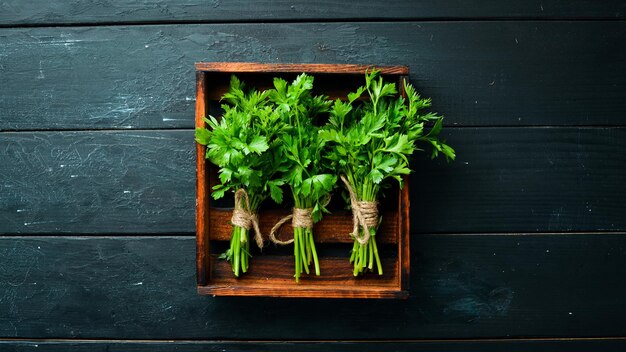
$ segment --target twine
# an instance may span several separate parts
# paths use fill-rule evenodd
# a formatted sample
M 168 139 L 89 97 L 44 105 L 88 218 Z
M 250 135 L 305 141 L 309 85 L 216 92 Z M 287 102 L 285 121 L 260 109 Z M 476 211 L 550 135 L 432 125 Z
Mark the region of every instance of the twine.
M 263 241 L 258 221 L 258 216 L 254 213 L 250 212 L 250 204 L 248 195 L 245 189 L 241 188 L 236 191 L 234 199 L 235 203 L 231 220 L 232 224 L 246 229 L 247 230 L 254 229 L 254 238 L 259 248 L 263 249 Z M 245 207 L 242 205 L 243 201 L 245 201 Z
M 305 209 L 298 208 L 294 208 L 293 211 L 292 223 L 292 227 L 297 228 L 313 228 L 313 221 L 311 216 L 313 208 L 303 208 Z
M 369 229 L 371 227 L 376 227 L 378 224 L 378 210 L 376 201 L 358 201 L 356 194 L 344 175 L 341 175 L 341 179 L 345 185 L 349 193 L 353 217 L 353 230 L 352 235 L 356 241 L 363 245 L 367 244 L 371 236 Z M 359 237 L 359 227 L 363 228 L 363 237 Z
M 271 229 L 269 237 L 272 242 L 279 245 L 287 245 L 293 243 L 294 239 L 283 241 L 276 237 L 276 233 L 285 223 L 291 219 L 293 228 L 313 228 L 313 223 L 311 215 L 312 213 L 312 208 L 293 208 L 292 214 L 286 216 L 279 220 Z

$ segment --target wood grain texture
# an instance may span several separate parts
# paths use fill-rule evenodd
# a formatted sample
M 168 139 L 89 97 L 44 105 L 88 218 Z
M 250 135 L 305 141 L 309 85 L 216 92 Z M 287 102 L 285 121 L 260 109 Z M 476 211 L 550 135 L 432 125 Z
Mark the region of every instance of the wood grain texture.
M 0 233 L 115 233 L 174 233 L 182 231 L 191 232 L 194 227 L 195 178 L 193 173 L 195 149 L 192 131 L 129 131 L 123 132 L 3 133 L 0 137 L 0 205 Z
M 410 1 L 406 0 L 376 1 L 354 0 L 347 6 L 340 1 L 321 0 L 298 2 L 284 0 L 272 1 L 259 0 L 251 1 L 241 1 L 159 0 L 155 1 L 141 0 L 130 0 L 111 2 L 98 1 L 78 2 L 34 0 L 30 1 L 8 0 L 0 4 L 0 25 L 25 25 L 57 23 L 106 23 L 206 21 L 210 22 L 317 20 L 321 19 L 336 20 L 346 20 L 368 18 L 387 20 L 401 19 L 480 18 L 623 18 L 626 11 L 626 5 L 619 1 L 599 1 L 583 0 L 574 2 L 562 1 L 538 2 L 496 1 L 484 1 L 472 4 L 459 0 L 433 1 Z
M 624 336 L 624 326 L 617 323 L 626 313 L 623 297 L 626 293 L 623 269 L 626 264 L 626 236 L 622 234 L 596 234 L 511 236 L 506 235 L 422 235 L 412 237 L 411 295 L 407 301 L 391 300 L 374 301 L 252 298 L 198 296 L 195 290 L 195 237 L 0 237 L 0 336 L 16 338 L 203 339 L 287 339 L 291 340 L 340 339 L 422 339 L 512 337 L 577 337 Z M 305 319 L 293 312 L 304 313 Z
M 210 198 L 210 193 L 209 184 L 205 181 L 208 179 L 206 175 L 206 158 L 204 157 L 206 152 L 206 147 L 196 142 L 196 223 L 196 251 L 197 281 L 198 285 L 205 285 L 209 276 L 207 269 L 210 263 L 209 250 L 210 252 L 209 237 L 209 231 L 212 222 L 209 215 L 207 207 L 198 207 L 198 204 L 206 204 Z M 204 96 L 206 88 L 206 76 L 204 72 L 196 72 L 196 96 L 195 125 L 198 129 L 205 127 L 204 119 L 207 114 L 207 108 Z
M 622 352 L 626 347 L 626 341 L 622 338 L 603 338 L 598 339 L 527 339 L 432 341 L 347 341 L 343 342 L 335 341 L 314 341 L 256 342 L 201 341 L 108 341 L 104 340 L 86 341 L 44 341 L 34 340 L 0 341 L 0 346 L 4 352 L 22 352 L 34 350 L 52 352 L 64 352 L 69 351 L 84 352 L 167 352 L 178 351 L 183 352 L 209 351 L 222 352 L 226 351 L 233 352 L 253 351 L 258 352 L 321 352 L 332 351 L 359 352 L 374 351 L 403 352 L 407 351 L 426 352 L 499 352 L 503 351 L 516 352 L 536 351 L 547 352 L 562 352 L 617 351 Z
M 367 71 L 375 67 L 382 75 L 408 75 L 408 68 L 405 66 L 382 66 L 366 65 L 344 64 L 299 64 L 295 63 L 289 64 L 258 63 L 248 62 L 200 62 L 195 64 L 196 70 L 212 72 L 239 73 L 255 73 L 259 72 L 270 73 L 306 73 L 313 74 L 317 73 L 335 75 L 355 74 L 362 75 Z
M 348 258 L 349 249 L 345 248 L 347 257 L 330 257 L 321 255 L 319 259 L 321 276 L 303 274 L 299 283 L 295 282 L 293 276 L 294 261 L 292 256 L 278 256 L 269 254 L 253 257 L 249 270 L 238 278 L 233 277 L 231 265 L 226 261 L 217 259 L 216 255 L 211 256 L 211 279 L 206 286 L 198 286 L 198 293 L 207 295 L 228 296 L 256 296 L 271 297 L 352 299 L 357 298 L 378 299 L 382 298 L 405 299 L 409 296 L 407 290 L 402 290 L 397 273 L 399 262 L 387 252 L 381 250 L 381 258 L 384 275 L 380 276 L 370 273 L 357 277 L 353 276 L 353 264 L 349 263 Z
M 33 28 L 0 30 L 0 73 L 4 82 L 0 87 L 0 130 L 64 129 L 193 128 L 194 94 L 194 61 L 234 61 L 408 65 L 412 81 L 423 95 L 433 99 L 434 109 L 447 116 L 446 123 L 454 125 L 625 125 L 626 119 L 626 77 L 616 73 L 626 71 L 626 50 L 622 44 L 626 33 L 625 22 L 567 21 L 550 22 L 536 21 L 453 22 L 252 24 Z
M 329 214 L 325 214 L 323 219 L 314 225 L 314 230 L 316 242 L 323 243 L 352 243 L 355 241 L 348 235 L 353 229 L 352 212 L 340 210 Z M 229 209 L 214 208 L 209 211 L 209 223 L 211 224 L 208 231 L 208 238 L 212 240 L 223 241 L 229 241 L 231 237 L 232 227 L 230 220 L 233 212 Z M 398 225 L 398 213 L 387 208 L 382 214 L 382 221 L 380 230 L 376 235 L 377 242 L 382 244 L 387 243 L 398 243 L 398 239 L 396 235 L 400 229 Z M 281 219 L 286 216 L 291 214 L 291 211 L 286 209 L 262 209 L 259 213 L 259 226 L 262 234 L 269 234 L 273 226 Z M 277 235 L 284 240 L 293 238 L 293 230 L 289 222 L 282 227 Z
M 528 128 L 449 129 L 444 138 L 457 150 L 457 161 L 447 164 L 444 159 L 433 162 L 423 154 L 416 157 L 413 166 L 416 171 L 411 180 L 411 232 L 439 233 L 464 232 L 550 232 L 590 230 L 599 231 L 618 231 L 626 229 L 626 186 L 623 175 L 626 168 L 626 155 L 623 151 L 626 138 L 626 128 Z
M 626 162 L 626 128 L 448 128 L 443 137 L 458 150 L 457 160 L 449 165 L 443 160 L 431 161 L 425 153 L 415 155 L 413 166 L 416 171 L 411 177 L 411 233 L 607 231 L 626 231 L 625 205 L 626 187 L 622 177 Z M 68 233 L 195 233 L 195 172 L 193 130 L 176 131 L 64 132 L 0 133 L 0 165 L 11 165 L 0 170 L 0 234 Z

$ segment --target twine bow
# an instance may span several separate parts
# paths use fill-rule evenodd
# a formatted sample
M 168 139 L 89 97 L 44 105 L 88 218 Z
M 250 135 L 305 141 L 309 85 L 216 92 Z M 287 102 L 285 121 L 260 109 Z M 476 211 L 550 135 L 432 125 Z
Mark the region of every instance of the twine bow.
M 246 229 L 247 230 L 254 229 L 254 238 L 259 248 L 263 249 L 263 240 L 259 226 L 258 217 L 255 213 L 250 212 L 250 203 L 248 195 L 245 189 L 240 188 L 236 191 L 234 199 L 235 203 L 231 220 L 232 224 Z M 243 201 L 245 201 L 245 207 L 242 205 Z
M 353 217 L 353 230 L 352 235 L 356 241 L 363 245 L 367 244 L 371 236 L 369 228 L 377 226 L 378 222 L 378 210 L 376 201 L 359 201 L 356 196 L 356 194 L 344 175 L 340 176 L 349 193 Z M 362 227 L 364 232 L 363 237 L 359 237 L 359 227 Z
M 313 226 L 312 214 L 313 208 L 292 208 L 292 214 L 286 216 L 279 220 L 272 228 L 269 235 L 270 240 L 274 243 L 280 245 L 286 245 L 290 244 L 294 242 L 293 238 L 286 241 L 281 240 L 276 237 L 276 233 L 285 223 L 291 219 L 293 228 L 312 228 Z M 331 197 L 330 195 L 326 195 L 323 200 L 322 208 L 326 207 L 330 203 Z
M 269 235 L 270 240 L 274 243 L 280 245 L 287 245 L 293 243 L 294 239 L 293 238 L 285 241 L 280 240 L 276 237 L 276 233 L 287 221 L 291 219 L 293 228 L 313 228 L 313 223 L 311 215 L 312 213 L 312 208 L 293 208 L 292 214 L 286 216 L 279 220 L 272 228 Z

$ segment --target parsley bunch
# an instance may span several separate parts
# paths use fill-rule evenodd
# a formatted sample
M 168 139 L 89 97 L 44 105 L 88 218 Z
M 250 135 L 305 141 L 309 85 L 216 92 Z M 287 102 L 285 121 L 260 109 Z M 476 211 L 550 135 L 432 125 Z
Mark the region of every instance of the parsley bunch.
M 247 194 L 247 199 L 243 200 L 242 206 L 247 215 L 255 217 L 260 204 L 269 196 L 278 203 L 282 202 L 283 195 L 281 187 L 284 182 L 278 175 L 286 170 L 278 137 L 285 127 L 281 122 L 281 116 L 269 101 L 269 91 L 260 92 L 253 89 L 247 90 L 244 83 L 232 75 L 229 90 L 221 99 L 227 103 L 222 105 L 223 115 L 219 121 L 213 116 L 204 119 L 210 129 L 196 128 L 196 142 L 207 146 L 206 158 L 219 167 L 219 178 L 222 183 L 214 186 L 212 196 L 216 199 L 222 198 L 226 192 L 233 192 L 243 189 Z M 247 271 L 249 264 L 249 229 L 233 224 L 230 248 L 220 258 L 230 261 L 235 277 Z
M 321 139 L 318 132 L 319 128 L 315 123 L 318 116 L 323 113 L 327 112 L 331 103 L 325 96 L 313 96 L 311 92 L 313 85 L 313 77 L 302 73 L 290 84 L 279 78 L 274 78 L 274 87 L 269 96 L 286 128 L 281 138 L 280 152 L 284 157 L 286 161 L 285 171 L 283 175 L 284 182 L 289 185 L 293 197 L 295 209 L 310 211 L 312 223 L 318 222 L 321 218 L 331 191 L 338 179 L 330 167 L 330 162 L 322 156 L 325 151 L 325 140 Z M 309 266 L 313 260 L 316 275 L 320 275 L 319 263 L 316 251 L 312 227 L 300 227 L 294 226 L 294 235 L 295 278 L 297 282 L 303 271 L 309 274 Z
M 415 146 L 416 141 L 431 144 L 433 158 L 442 152 L 450 161 L 455 158 L 454 150 L 438 138 L 442 125 L 443 118 L 434 113 L 422 113 L 423 109 L 431 105 L 430 99 L 422 99 L 411 85 L 405 82 L 404 87 L 407 98 L 398 97 L 395 83 L 385 83 L 377 70 L 365 74 L 365 85 L 349 95 L 346 102 L 336 100 L 330 111 L 329 123 L 319 132 L 320 138 L 332 146 L 332 151 L 327 156 L 340 174 L 344 175 L 359 202 L 376 202 L 382 189 L 389 185 L 388 181 L 397 180 L 402 188 L 403 176 L 409 174 L 409 156 L 416 150 L 422 150 Z M 355 239 L 350 260 L 354 265 L 354 276 L 358 275 L 367 269 L 372 270 L 375 262 L 378 274 L 382 275 L 382 269 L 375 237 L 377 225 L 369 228 L 370 237 L 366 244 L 361 244 Z M 369 99 L 361 104 L 355 103 L 366 91 Z M 426 133 L 425 123 L 434 122 L 433 127 Z M 363 231 L 361 227 L 357 235 L 363 238 Z

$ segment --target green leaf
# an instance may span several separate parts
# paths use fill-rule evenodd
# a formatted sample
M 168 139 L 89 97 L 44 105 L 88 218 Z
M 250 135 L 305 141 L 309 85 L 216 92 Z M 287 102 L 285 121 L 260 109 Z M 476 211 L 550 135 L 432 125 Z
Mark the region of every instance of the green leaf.
M 230 189 L 228 186 L 222 185 L 217 185 L 212 188 L 213 192 L 212 193 L 213 198 L 217 200 L 218 199 L 222 198 L 225 194 L 226 191 Z
M 413 150 L 413 146 L 411 142 L 409 142 L 408 137 L 407 135 L 400 135 L 396 138 L 395 139 L 395 143 L 384 150 L 387 152 L 407 155 L 411 154 Z
M 350 105 L 360 97 L 362 96 L 366 89 L 366 88 L 362 86 L 358 88 L 356 92 L 352 92 L 348 94 L 348 101 Z
M 248 144 L 248 148 L 251 152 L 255 153 L 260 154 L 270 148 L 265 137 L 257 135 L 258 136 L 254 136 L 253 140 Z
M 383 85 L 380 93 L 379 96 L 382 97 L 392 96 L 396 94 L 397 92 L 396 88 L 394 83 L 389 83 Z
M 336 176 L 331 174 L 320 174 L 314 176 L 310 178 L 314 184 L 314 188 L 319 192 L 324 191 L 325 193 L 330 192 L 333 188 L 336 181 Z
M 209 144 L 211 136 L 211 132 L 208 130 L 204 128 L 196 128 L 195 133 L 195 140 L 200 144 L 205 145 Z
M 219 178 L 223 185 L 231 181 L 232 176 L 233 172 L 231 169 L 225 168 L 221 168 L 219 171 Z
M 224 260 L 231 261 L 232 256 L 231 251 L 229 248 L 228 250 L 222 253 L 218 256 L 218 259 L 222 259 Z
M 311 194 L 313 186 L 313 180 L 310 178 L 303 180 L 300 189 L 301 193 L 304 197 L 308 197 Z
M 282 180 L 275 180 L 268 182 L 268 184 L 270 189 L 270 193 L 271 197 L 276 203 L 281 204 L 283 199 L 283 192 L 281 187 L 279 187 L 283 184 Z
M 394 157 L 393 156 L 389 156 L 376 165 L 376 168 L 381 170 L 387 174 L 393 171 L 394 167 L 398 160 Z
M 442 129 L 443 125 L 443 119 L 442 117 L 437 120 L 432 128 L 429 132 L 427 136 L 430 137 L 435 137 L 439 135 Z
M 373 182 L 376 184 L 379 184 L 382 180 L 384 176 L 378 169 L 375 169 L 371 170 L 368 176 L 371 180 Z
M 456 155 L 454 149 L 449 146 L 446 144 L 442 143 L 442 151 L 446 157 L 450 160 L 455 160 Z

